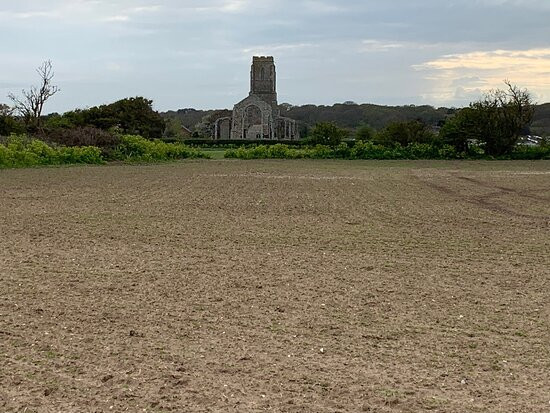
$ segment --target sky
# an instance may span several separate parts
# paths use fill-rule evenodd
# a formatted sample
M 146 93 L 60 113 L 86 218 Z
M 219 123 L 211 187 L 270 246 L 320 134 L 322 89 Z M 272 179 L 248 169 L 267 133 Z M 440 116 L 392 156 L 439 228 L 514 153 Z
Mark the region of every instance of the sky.
M 7 95 L 39 82 L 35 70 L 44 60 L 52 60 L 55 72 L 54 83 L 62 90 L 47 103 L 46 112 L 61 112 L 108 103 L 130 96 L 144 96 L 153 100 L 155 109 L 163 111 L 192 107 L 199 109 L 230 108 L 248 94 L 250 65 L 253 55 L 273 55 L 277 66 L 279 103 L 330 105 L 347 101 L 388 105 L 427 104 L 435 106 L 464 106 L 490 89 L 504 87 L 504 79 L 530 91 L 537 103 L 550 102 L 550 0 L 192 0 L 0 0 L 0 103 L 9 103 Z

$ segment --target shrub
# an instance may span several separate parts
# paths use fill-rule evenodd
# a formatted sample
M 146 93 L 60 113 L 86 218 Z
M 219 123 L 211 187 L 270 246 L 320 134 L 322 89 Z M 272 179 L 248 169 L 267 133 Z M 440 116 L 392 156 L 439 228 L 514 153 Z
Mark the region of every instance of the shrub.
M 30 139 L 25 136 L 12 136 L 6 140 L 6 144 L 0 144 L 0 167 L 24 167 L 40 165 L 85 164 L 101 164 L 105 162 L 105 155 L 100 147 L 92 146 L 55 146 L 36 139 Z M 189 158 L 209 157 L 196 149 L 190 148 L 182 144 L 170 144 L 158 140 L 150 141 L 138 136 L 127 135 L 120 137 L 120 142 L 114 149 L 107 153 L 108 159 L 112 160 L 135 161 L 162 161 Z
M 165 122 L 159 113 L 153 110 L 151 100 L 140 97 L 122 99 L 113 103 L 87 109 L 70 111 L 62 115 L 50 116 L 46 121 L 45 128 L 52 129 L 83 127 L 90 126 L 108 131 L 109 130 L 116 129 L 126 134 L 134 134 L 143 136 L 149 139 L 157 138 L 161 139 L 165 128 Z
M 419 121 L 410 121 L 406 122 L 395 122 L 390 124 L 384 129 L 378 133 L 375 139 L 377 143 L 385 145 L 394 145 L 398 144 L 404 146 L 415 143 L 426 143 L 433 144 L 437 143 L 437 137 L 428 125 Z
M 292 156 L 289 149 L 287 145 L 281 144 L 277 144 L 268 148 L 268 154 L 269 158 L 291 158 Z
M 35 139 L 30 140 L 24 136 L 11 136 L 5 144 L 0 144 L 0 167 L 8 168 L 19 167 L 26 167 L 42 165 L 83 164 L 100 164 L 104 163 L 100 148 L 90 146 L 82 147 L 61 147 L 51 146 L 42 141 Z
M 4 115 L 0 113 L 0 136 L 8 136 L 14 133 L 23 133 L 25 129 L 24 125 L 12 116 L 8 115 Z
M 541 145 L 537 146 L 519 146 L 511 153 L 510 158 L 512 159 L 539 160 L 546 159 L 550 159 L 550 146 L 546 145 Z
M 348 144 L 344 142 L 341 142 L 334 150 L 335 157 L 340 158 L 347 159 L 351 157 L 351 150 Z
M 325 145 L 321 145 L 319 144 L 309 149 L 308 148 L 307 153 L 309 158 L 322 159 L 326 159 L 333 158 L 334 156 L 334 150 L 330 147 Z
M 318 145 L 301 148 L 290 148 L 286 145 L 260 146 L 250 148 L 242 147 L 235 149 L 230 149 L 225 152 L 225 158 L 254 159 L 277 158 L 295 159 L 300 158 L 327 159 L 453 159 L 460 158 L 453 146 L 447 145 L 442 146 L 429 144 L 411 144 L 407 146 L 395 145 L 388 147 L 370 142 L 356 141 L 352 147 L 345 143 L 340 144 L 334 148 L 324 145 Z
M 340 144 L 341 141 L 348 137 L 348 131 L 344 129 L 340 128 L 335 124 L 331 122 L 322 122 L 315 125 L 315 126 L 311 131 L 310 135 L 307 139 L 308 143 L 315 145 L 325 145 L 335 147 Z
M 148 140 L 139 136 L 129 135 L 120 136 L 120 142 L 109 155 L 110 160 L 139 161 L 143 161 L 147 162 L 156 161 L 163 161 L 188 158 L 207 158 L 208 156 L 197 149 L 189 147 L 180 143 L 168 143 L 158 140 Z
M 358 140 L 365 141 L 369 141 L 373 139 L 374 139 L 376 133 L 374 129 L 368 125 L 363 124 L 356 130 L 355 137 Z
M 114 148 L 120 141 L 119 135 L 91 126 L 84 126 L 86 127 L 62 128 L 48 130 L 45 135 L 45 140 L 66 146 L 94 146 L 102 148 Z
M 357 141 L 351 149 L 350 154 L 350 158 L 355 159 L 382 159 L 382 156 L 385 150 L 385 147 L 369 142 Z
M 462 155 L 464 154 L 459 154 L 454 146 L 450 145 L 444 145 L 438 149 L 438 154 L 440 159 L 458 159 L 464 156 Z
M 100 164 L 104 163 L 101 149 L 93 146 L 85 146 L 83 147 L 61 147 L 59 150 L 59 156 L 62 164 Z

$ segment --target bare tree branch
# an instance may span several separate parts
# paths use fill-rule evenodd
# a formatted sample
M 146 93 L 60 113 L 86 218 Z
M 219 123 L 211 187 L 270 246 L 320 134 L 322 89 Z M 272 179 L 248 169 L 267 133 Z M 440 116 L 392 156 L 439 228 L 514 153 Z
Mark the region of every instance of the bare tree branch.
M 52 80 L 54 76 L 53 67 L 51 61 L 47 60 L 40 65 L 36 70 L 40 77 L 41 82 L 39 87 L 33 86 L 27 91 L 22 89 L 22 99 L 11 93 L 7 97 L 13 102 L 15 111 L 19 113 L 23 118 L 27 126 L 35 127 L 39 129 L 41 125 L 41 115 L 46 101 L 60 91 L 58 87 L 52 84 Z

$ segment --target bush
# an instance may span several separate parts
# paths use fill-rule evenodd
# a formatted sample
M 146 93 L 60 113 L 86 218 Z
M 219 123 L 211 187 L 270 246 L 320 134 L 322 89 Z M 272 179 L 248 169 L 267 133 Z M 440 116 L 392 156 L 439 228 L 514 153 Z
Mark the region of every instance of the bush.
M 23 133 L 25 129 L 24 125 L 15 118 L 13 116 L 0 114 L 0 136 L 8 136 L 12 134 Z
M 368 125 L 362 125 L 356 130 L 355 137 L 358 140 L 365 141 L 369 141 L 373 139 L 374 139 L 376 133 L 374 129 Z
M 113 133 L 91 126 L 84 126 L 86 127 L 64 128 L 60 128 L 49 130 L 45 134 L 44 138 L 49 141 L 66 146 L 94 146 L 102 148 L 114 148 L 120 141 L 119 136 Z
M 158 140 L 150 141 L 138 136 L 120 136 L 120 143 L 112 150 L 106 154 L 102 152 L 101 148 L 93 146 L 61 146 L 49 145 L 41 140 L 30 139 L 25 136 L 12 136 L 6 140 L 5 144 L 0 144 L 0 167 L 6 168 L 46 165 L 85 164 L 100 164 L 105 163 L 105 159 L 128 161 L 163 161 L 188 158 L 209 157 L 196 149 L 188 147 L 182 144 L 169 144 Z
M 351 149 L 350 154 L 350 158 L 355 159 L 383 159 L 382 156 L 385 150 L 385 147 L 369 142 L 357 141 Z
M 408 145 L 418 143 L 437 144 L 437 137 L 428 125 L 419 121 L 409 121 L 407 122 L 397 122 L 389 124 L 386 128 L 379 132 L 375 138 L 376 142 L 387 146 L 394 145 L 400 145 L 404 147 Z
M 16 136 L 14 135 L 7 140 L 6 144 L 0 144 L 0 167 L 6 168 L 25 167 L 44 165 L 83 164 L 100 164 L 104 163 L 100 148 L 90 146 L 80 147 L 59 147 L 51 146 L 42 141 L 35 139 L 30 140 L 24 136 Z
M 320 145 L 320 144 L 310 148 L 306 149 L 306 153 L 308 158 L 319 159 L 327 159 L 334 158 L 335 156 L 334 150 L 330 147 L 325 145 Z
M 550 159 L 550 146 L 546 145 L 541 145 L 539 146 L 519 146 L 511 153 L 510 158 L 516 160 L 522 159 L 527 160 L 537 160 Z
M 325 145 L 335 147 L 339 145 L 341 141 L 348 137 L 348 131 L 344 129 L 340 128 L 335 124 L 331 122 L 323 122 L 315 125 L 311 132 L 309 137 L 307 139 L 307 143 L 315 145 Z
M 153 110 L 151 100 L 140 97 L 126 98 L 110 104 L 81 110 L 79 109 L 67 112 L 62 115 L 51 115 L 46 118 L 44 126 L 47 130 L 70 129 L 77 127 L 93 127 L 107 131 L 115 129 L 123 133 L 139 135 L 149 139 L 158 139 L 162 138 L 165 127 L 165 122 L 159 113 Z
M 324 159 L 456 159 L 461 157 L 451 145 L 411 144 L 404 147 L 397 145 L 388 147 L 370 142 L 356 141 L 352 147 L 343 142 L 334 148 L 324 145 L 318 145 L 296 149 L 280 144 L 269 147 L 260 145 L 252 148 L 241 147 L 236 149 L 230 149 L 225 152 L 225 158 L 252 159 L 264 159 L 268 158 L 291 159 L 301 158 Z
M 208 156 L 197 149 L 189 147 L 180 143 L 168 143 L 158 140 L 150 141 L 139 136 L 129 135 L 120 136 L 120 142 L 108 156 L 112 160 L 135 161 L 139 162 L 142 161 L 148 162 L 155 161 L 165 161 L 177 159 L 192 158 L 207 158 Z
M 335 157 L 347 159 L 351 157 L 351 150 L 348 144 L 344 142 L 342 142 L 334 149 Z
M 103 158 L 101 149 L 96 147 L 90 146 L 86 146 L 82 147 L 60 147 L 59 152 L 60 159 L 62 164 L 102 164 L 105 162 Z

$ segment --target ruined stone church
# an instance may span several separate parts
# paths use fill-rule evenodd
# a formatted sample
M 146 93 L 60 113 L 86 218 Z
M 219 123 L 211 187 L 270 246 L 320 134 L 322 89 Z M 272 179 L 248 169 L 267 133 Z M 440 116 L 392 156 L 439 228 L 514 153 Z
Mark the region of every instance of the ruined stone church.
M 280 116 L 280 112 L 277 101 L 276 82 L 276 71 L 273 57 L 254 56 L 250 74 L 250 91 L 249 96 L 234 106 L 232 117 L 219 118 L 215 123 L 214 139 L 221 140 L 295 140 L 299 139 L 296 121 L 291 119 Z

